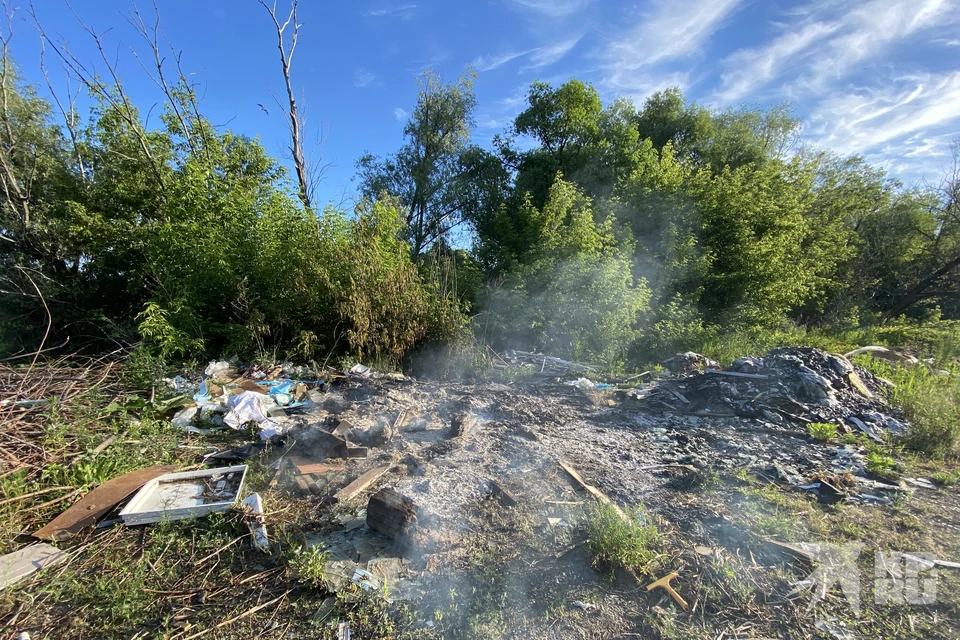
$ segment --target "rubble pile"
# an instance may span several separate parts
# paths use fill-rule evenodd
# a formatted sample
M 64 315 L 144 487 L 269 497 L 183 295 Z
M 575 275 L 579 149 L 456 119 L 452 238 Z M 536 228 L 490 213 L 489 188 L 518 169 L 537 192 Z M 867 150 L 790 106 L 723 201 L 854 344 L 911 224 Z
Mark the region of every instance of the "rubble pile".
M 726 370 L 715 367 L 692 371 L 662 382 L 649 391 L 637 394 L 638 401 L 646 407 L 705 417 L 742 417 L 778 425 L 788 424 L 803 425 L 812 422 L 838 423 L 843 431 L 860 430 L 878 442 L 884 433 L 899 435 L 908 427 L 878 395 L 889 383 L 879 380 L 863 369 L 854 366 L 844 357 L 812 348 L 787 347 L 775 349 L 762 358 L 740 358 Z

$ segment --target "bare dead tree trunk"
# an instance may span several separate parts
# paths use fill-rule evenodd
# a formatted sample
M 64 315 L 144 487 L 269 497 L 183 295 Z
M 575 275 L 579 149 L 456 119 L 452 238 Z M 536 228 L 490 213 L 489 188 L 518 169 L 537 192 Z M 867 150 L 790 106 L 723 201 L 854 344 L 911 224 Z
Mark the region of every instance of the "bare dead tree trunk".
M 11 152 L 19 147 L 20 141 L 16 140 L 11 123 L 12 114 L 10 108 L 10 84 L 12 80 L 10 72 L 9 44 L 12 36 L 13 9 L 4 1 L 3 6 L 6 22 L 5 30 L 0 33 L 0 86 L 0 104 L 3 126 L 0 132 L 2 139 L 0 146 L 0 185 L 9 204 L 19 215 L 23 234 L 25 236 L 30 225 L 30 181 L 21 179 L 17 172 Z
M 275 26 L 282 70 L 288 101 L 288 115 L 291 138 L 291 154 L 297 176 L 299 187 L 299 196 L 305 208 L 310 209 L 312 200 L 312 185 L 311 172 L 303 148 L 303 123 L 299 113 L 292 85 L 290 70 L 293 55 L 297 45 L 300 25 L 297 21 L 298 0 L 292 0 L 291 9 L 285 21 L 281 25 L 276 12 L 276 0 L 269 6 L 265 0 L 257 0 L 267 10 Z M 284 31 L 292 24 L 293 29 L 289 46 L 285 45 Z
M 196 96 L 181 66 L 181 54 L 176 51 L 160 27 L 160 14 L 155 0 L 152 4 L 154 15 L 152 24 L 148 25 L 135 2 L 128 20 L 137 32 L 150 48 L 153 55 L 152 65 L 156 75 L 150 71 L 135 50 L 131 49 L 144 71 L 164 94 L 171 109 L 179 124 L 184 138 L 192 154 L 197 154 L 200 150 L 210 160 L 209 143 Z M 173 85 L 168 80 L 166 70 L 166 59 L 162 54 L 160 41 L 161 37 L 172 55 L 175 66 L 175 81 Z

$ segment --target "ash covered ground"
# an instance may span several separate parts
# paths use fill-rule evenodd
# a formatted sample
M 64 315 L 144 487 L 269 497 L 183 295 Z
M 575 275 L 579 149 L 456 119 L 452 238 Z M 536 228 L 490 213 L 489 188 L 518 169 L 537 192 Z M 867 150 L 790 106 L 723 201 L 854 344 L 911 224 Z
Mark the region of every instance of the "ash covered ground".
M 508 383 L 450 384 L 395 377 L 342 381 L 315 399 L 319 407 L 289 417 L 290 457 L 319 461 L 329 458 L 326 439 L 319 443 L 310 433 L 331 433 L 367 453 L 323 474 L 300 474 L 293 465 L 280 474 L 280 485 L 317 505 L 317 523 L 308 543 L 330 552 L 326 573 L 334 589 L 355 582 L 413 610 L 416 628 L 443 637 L 605 638 L 648 637 L 752 638 L 958 637 L 957 569 L 939 567 L 939 599 L 923 605 L 874 598 L 875 583 L 890 576 L 875 569 L 875 552 L 926 552 L 941 559 L 960 560 L 956 492 L 939 489 L 917 471 L 877 474 L 867 469 L 872 446 L 910 427 L 883 399 L 890 385 L 839 356 L 812 349 L 777 349 L 763 358 L 741 359 L 725 371 L 691 353 L 667 363 L 674 375 L 645 377 L 640 383 L 599 388 L 573 376 L 537 376 Z M 597 562 L 587 533 L 598 498 L 610 501 L 657 530 L 656 559 L 642 574 Z M 856 569 L 864 603 L 856 613 L 839 584 L 829 584 L 822 599 L 802 583 L 818 566 L 815 544 L 863 544 Z M 395 536 L 370 528 L 367 507 L 371 494 L 389 487 L 414 505 L 416 517 Z M 666 591 L 645 586 L 674 571 L 678 574 L 671 584 L 690 606 L 684 611 Z M 836 423 L 837 435 L 824 443 L 810 436 L 809 423 Z M 353 480 L 373 475 L 373 481 L 358 494 L 346 497 L 337 492 Z

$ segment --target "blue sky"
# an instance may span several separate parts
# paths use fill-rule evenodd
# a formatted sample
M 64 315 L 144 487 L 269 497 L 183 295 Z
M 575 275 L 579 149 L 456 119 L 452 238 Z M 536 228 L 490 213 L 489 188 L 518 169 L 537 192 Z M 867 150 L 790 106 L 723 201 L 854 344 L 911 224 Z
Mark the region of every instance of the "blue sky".
M 843 154 L 861 154 L 908 182 L 938 181 L 949 164 L 951 140 L 960 134 L 960 0 L 868 0 L 780 2 L 709 0 L 618 2 L 603 0 L 477 0 L 473 2 L 441 2 L 437 0 L 365 0 L 358 2 L 300 0 L 301 39 L 293 61 L 294 83 L 303 96 L 314 138 L 324 131 L 323 163 L 331 163 L 318 195 L 321 202 L 352 199 L 356 158 L 364 152 L 389 153 L 401 145 L 403 124 L 416 99 L 415 75 L 430 66 L 451 80 L 471 64 L 479 71 L 476 90 L 479 105 L 474 140 L 484 145 L 523 109 L 527 86 L 536 79 L 560 84 L 573 76 L 593 84 L 607 101 L 621 94 L 640 103 L 652 92 L 675 84 L 697 102 L 719 108 L 746 103 L 765 105 L 788 100 L 804 122 L 804 140 Z M 275 35 L 265 10 L 254 0 L 157 0 L 162 27 L 176 49 L 183 51 L 183 66 L 201 86 L 203 112 L 215 123 L 261 139 L 272 153 L 283 156 L 286 143 L 283 113 L 272 97 L 282 89 Z M 73 12 L 98 31 L 112 30 L 104 36 L 129 91 L 145 112 L 160 98 L 130 50 L 147 51 L 126 20 L 132 6 L 127 0 L 73 0 Z M 33 0 L 42 25 L 100 71 L 96 50 L 63 0 Z M 40 82 L 38 37 L 26 22 L 14 21 L 13 51 L 29 80 Z M 49 73 L 56 89 L 65 88 L 65 76 L 48 53 Z M 145 0 L 139 6 L 148 15 L 153 7 Z

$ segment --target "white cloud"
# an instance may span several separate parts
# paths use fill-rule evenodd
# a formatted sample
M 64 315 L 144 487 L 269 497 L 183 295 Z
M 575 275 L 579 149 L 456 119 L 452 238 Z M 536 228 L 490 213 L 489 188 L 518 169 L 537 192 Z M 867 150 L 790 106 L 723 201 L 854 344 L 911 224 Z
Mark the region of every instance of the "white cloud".
M 354 72 L 354 87 L 359 88 L 364 88 L 376 82 L 377 78 L 375 74 L 367 70 L 359 69 Z
M 923 162 L 925 168 L 931 168 L 930 160 L 943 156 L 949 148 L 950 140 L 960 124 L 960 70 L 939 75 L 928 73 L 894 78 L 888 86 L 832 95 L 818 104 L 808 119 L 805 134 L 820 145 L 843 154 L 863 154 L 871 161 L 900 160 L 899 167 L 908 167 Z M 911 159 L 913 163 L 903 163 L 903 158 Z
M 419 6 L 415 4 L 408 4 L 397 6 L 370 10 L 360 14 L 365 17 L 375 17 L 398 18 L 404 20 L 410 20 L 416 13 Z
M 521 68 L 521 71 L 542 68 L 557 63 L 574 49 L 584 35 L 578 34 L 555 43 L 520 51 L 515 51 L 498 54 L 485 54 L 477 57 L 471 64 L 479 71 L 484 72 L 494 70 L 516 59 L 529 56 L 530 64 Z
M 720 103 L 727 104 L 738 101 L 754 93 L 757 89 L 776 77 L 789 65 L 795 65 L 802 56 L 809 51 L 810 47 L 836 31 L 839 27 L 838 23 L 815 22 L 806 25 L 798 30 L 789 30 L 761 48 L 737 50 L 724 61 L 724 65 L 728 70 L 721 75 L 722 85 L 712 100 Z
M 565 57 L 573 50 L 583 37 L 583 33 L 552 44 L 540 47 L 532 51 L 530 57 L 531 64 L 521 70 L 533 69 L 537 69 L 555 64 Z
M 576 13 L 590 5 L 595 0 L 510 0 L 511 5 L 520 10 L 532 12 L 551 18 L 562 18 Z
M 511 52 L 499 54 L 487 54 L 479 56 L 471 63 L 478 71 L 483 72 L 494 70 L 515 59 L 527 55 L 530 51 L 522 51 L 518 52 Z
M 825 91 L 837 80 L 846 76 L 858 65 L 876 60 L 891 45 L 902 41 L 929 27 L 946 24 L 956 7 L 956 0 L 872 0 L 857 6 L 840 18 L 840 34 L 817 51 L 809 67 L 809 71 L 802 74 L 799 84 L 815 91 Z
M 396 107 L 393 112 L 395 117 L 398 121 L 403 122 L 407 120 L 409 113 L 402 108 Z
M 640 85 L 649 85 L 651 78 L 642 79 L 642 71 L 651 69 L 659 64 L 687 57 L 702 51 L 704 45 L 710 38 L 740 6 L 743 0 L 691 0 L 682 5 L 668 0 L 656 0 L 651 11 L 647 12 L 635 25 L 609 42 L 603 55 L 607 62 L 607 74 L 604 83 L 617 90 L 636 91 Z

